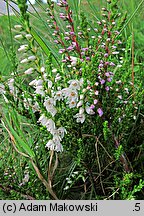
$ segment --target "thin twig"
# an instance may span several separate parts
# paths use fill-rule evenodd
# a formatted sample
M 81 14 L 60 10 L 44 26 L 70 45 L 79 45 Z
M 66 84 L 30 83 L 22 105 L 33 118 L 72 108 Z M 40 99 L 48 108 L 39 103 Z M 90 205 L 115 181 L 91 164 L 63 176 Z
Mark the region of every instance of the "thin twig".
M 103 185 L 101 175 L 101 167 L 98 154 L 98 144 L 99 138 L 96 138 L 95 149 L 96 147 L 96 153 L 98 165 L 100 174 L 100 181 L 102 189 L 102 190 L 105 196 L 105 191 Z
M 107 200 L 113 196 L 118 192 L 120 188 L 117 188 L 117 190 L 113 192 L 110 196 L 104 199 L 105 200 Z

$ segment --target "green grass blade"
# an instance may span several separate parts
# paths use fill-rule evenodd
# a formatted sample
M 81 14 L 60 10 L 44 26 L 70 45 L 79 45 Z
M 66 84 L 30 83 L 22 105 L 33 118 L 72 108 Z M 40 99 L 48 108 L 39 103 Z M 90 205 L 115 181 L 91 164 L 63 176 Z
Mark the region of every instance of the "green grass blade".
M 13 128 L 11 125 L 11 124 L 7 117 L 5 115 L 5 119 L 10 131 L 17 142 L 16 143 L 19 148 L 23 149 L 24 153 L 28 154 L 30 157 L 34 158 L 35 156 L 34 152 L 33 152 L 27 143 L 23 141 L 23 140 L 17 133 Z
M 119 34 L 121 34 L 121 33 L 127 26 L 132 20 L 139 10 L 144 2 L 144 0 L 142 0 L 137 7 L 134 12 L 133 12 L 128 20 L 122 28 Z
M 59 57 L 55 51 L 50 47 L 46 44 L 39 34 L 33 29 L 35 28 L 32 28 L 31 31 L 31 33 L 35 40 L 45 53 L 48 57 L 50 53 L 50 50 L 53 55 L 58 64 L 59 64 Z

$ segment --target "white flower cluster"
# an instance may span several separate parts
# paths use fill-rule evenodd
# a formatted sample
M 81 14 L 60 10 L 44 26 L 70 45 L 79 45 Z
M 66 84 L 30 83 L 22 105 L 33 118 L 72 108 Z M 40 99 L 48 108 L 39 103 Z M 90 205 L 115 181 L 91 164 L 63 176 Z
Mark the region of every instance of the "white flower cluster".
M 47 144 L 46 145 L 47 148 L 51 150 L 57 151 L 58 152 L 62 152 L 63 150 L 63 148 L 61 142 L 63 138 L 65 133 L 66 133 L 66 129 L 63 127 L 56 128 L 55 122 L 51 119 L 48 119 L 43 113 L 39 119 L 39 122 L 44 126 L 46 127 L 49 132 L 50 132 L 52 136 L 53 134 L 53 138 L 49 140 Z

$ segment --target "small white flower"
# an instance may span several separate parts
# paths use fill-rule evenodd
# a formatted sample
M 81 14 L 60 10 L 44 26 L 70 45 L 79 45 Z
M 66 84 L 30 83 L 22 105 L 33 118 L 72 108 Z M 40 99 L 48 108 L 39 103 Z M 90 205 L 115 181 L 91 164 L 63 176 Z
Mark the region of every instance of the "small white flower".
M 36 94 L 41 94 L 39 95 L 45 96 L 45 93 L 43 89 L 43 86 L 36 86 L 36 91 L 35 89 Z
M 26 63 L 28 63 L 29 60 L 26 58 L 20 61 L 21 64 Z
M 55 78 L 55 82 L 59 81 L 60 79 L 61 81 L 61 77 L 59 73 L 58 73 Z
M 32 68 L 27 69 L 24 73 L 27 74 L 32 74 L 34 69 Z
M 118 97 L 121 101 L 122 99 L 122 95 L 119 95 Z
M 55 144 L 53 140 L 49 140 L 46 145 L 47 148 L 51 150 L 54 150 L 55 146 Z
M 48 118 L 43 114 L 42 114 L 39 119 L 38 122 L 40 122 L 43 126 L 47 126 L 46 125 L 48 121 Z
M 62 147 L 61 143 L 60 143 L 56 145 L 54 150 L 58 152 L 62 152 L 63 150 L 63 145 Z
M 0 83 L 0 94 L 5 94 L 5 86 L 4 85 Z
M 80 87 L 80 82 L 77 80 L 71 80 L 67 82 L 70 84 L 69 88 L 76 89 L 78 89 L 79 91 Z
M 26 34 L 25 36 L 28 40 L 32 38 L 32 35 L 30 34 Z
M 12 78 L 8 80 L 8 85 L 11 93 L 14 93 L 15 90 L 14 85 L 14 79 Z
M 39 105 L 36 101 L 35 103 L 32 107 L 32 109 L 33 113 L 34 113 L 39 110 Z
M 47 119 L 47 121 L 45 125 L 48 131 L 51 133 L 56 129 L 55 122 L 51 119 Z
M 111 53 L 115 55 L 119 54 L 119 52 L 117 51 L 114 52 Z
M 58 134 L 56 134 L 53 136 L 53 140 L 56 145 L 60 144 L 61 138 Z
M 52 98 L 47 98 L 49 99 L 45 100 L 44 105 L 46 108 L 47 109 L 55 105 L 55 100 Z
M 71 65 L 74 66 L 76 66 L 77 62 L 77 57 L 70 56 L 71 61 Z
M 80 100 L 83 100 L 84 99 L 84 95 L 82 93 L 80 96 Z
M 80 107 L 79 112 L 79 114 L 83 114 L 84 112 L 84 108 L 82 107 Z
M 81 99 L 77 104 L 77 108 L 81 107 L 83 105 L 83 101 Z
M 65 133 L 67 133 L 66 129 L 63 127 L 59 127 L 57 130 L 58 135 L 62 138 L 63 138 Z
M 40 70 L 42 73 L 45 72 L 45 67 L 41 67 Z
M 18 30 L 21 30 L 22 28 L 22 26 L 20 25 L 15 25 L 14 28 Z
M 89 106 L 86 106 L 85 109 L 87 113 L 87 114 L 92 115 L 96 114 L 95 113 Z
M 129 92 L 128 88 L 124 88 L 124 90 L 125 90 L 128 95 L 129 93 Z
M 41 79 L 36 80 L 36 84 L 35 82 L 36 86 L 42 86 L 43 82 L 43 80 Z
M 53 84 L 51 80 L 48 80 L 48 88 L 52 88 L 52 86 Z
M 28 59 L 30 61 L 32 61 L 36 60 L 36 56 L 32 55 L 34 56 L 29 56 Z
M 35 78 L 34 80 L 33 80 L 28 84 L 31 86 L 35 86 L 37 81 Z
M 14 38 L 18 40 L 23 38 L 23 35 L 19 34 L 20 35 L 15 35 Z
M 54 118 L 55 114 L 56 116 L 57 110 L 54 106 L 48 109 L 47 110 Z
M 55 73 L 57 72 L 57 69 L 53 69 L 52 72 Z
M 66 190 L 70 189 L 69 188 L 69 186 L 67 186 L 63 189 Z
M 84 93 L 88 90 L 85 88 L 81 91 Z
M 68 102 L 69 106 L 69 108 L 73 108 L 76 107 L 76 101 L 74 100 L 72 100 Z
M 60 101 L 61 99 L 62 101 L 63 97 L 62 91 L 57 91 L 55 94 L 55 98 L 54 96 L 55 100 L 56 100 Z
M 28 47 L 28 45 L 21 45 L 19 49 L 18 48 L 18 52 L 22 52 L 25 51 L 23 52 L 27 51 Z
M 73 117 L 76 118 L 76 122 L 79 123 L 83 123 L 85 120 L 85 115 L 82 113 L 78 113 Z
M 69 89 L 67 93 L 66 94 L 67 98 L 68 96 L 68 100 L 77 100 L 78 98 L 78 94 L 76 90 L 70 89 Z

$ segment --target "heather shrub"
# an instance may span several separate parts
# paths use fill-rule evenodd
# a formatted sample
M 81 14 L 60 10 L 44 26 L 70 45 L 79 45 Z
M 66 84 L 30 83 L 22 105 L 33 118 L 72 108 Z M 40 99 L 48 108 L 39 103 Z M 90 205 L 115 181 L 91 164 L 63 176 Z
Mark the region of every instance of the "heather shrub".
M 129 36 L 127 44 L 124 40 L 122 29 L 126 22 L 126 15 L 121 14 L 118 7 L 118 0 L 107 1 L 107 7 L 102 8 L 101 18 L 90 21 L 88 17 L 80 9 L 80 5 L 72 6 L 69 1 L 47 1 L 47 7 L 46 11 L 47 17 L 48 37 L 44 38 L 37 32 L 31 23 L 31 18 L 27 10 L 26 0 L 16 0 L 20 10 L 19 23 L 13 27 L 14 39 L 17 43 L 16 48 L 16 58 L 13 64 L 13 72 L 8 76 L 2 76 L 0 87 L 4 102 L 3 106 L 2 123 L 4 134 L 8 134 L 11 139 L 7 141 L 15 151 L 16 158 L 11 159 L 20 162 L 13 167 L 13 176 L 16 172 L 19 178 L 14 181 L 18 188 L 23 191 L 30 186 L 30 194 L 36 198 L 43 199 L 134 199 L 137 193 L 141 193 L 144 184 L 142 180 L 143 171 L 137 170 L 138 165 L 142 166 L 143 150 L 143 133 L 142 129 L 143 121 L 143 81 L 139 75 L 134 75 L 132 62 L 133 58 L 131 46 L 133 37 Z M 40 188 L 40 192 L 46 195 L 37 195 L 38 191 L 33 191 L 34 186 Z M 9 178 L 9 170 L 3 170 Z

